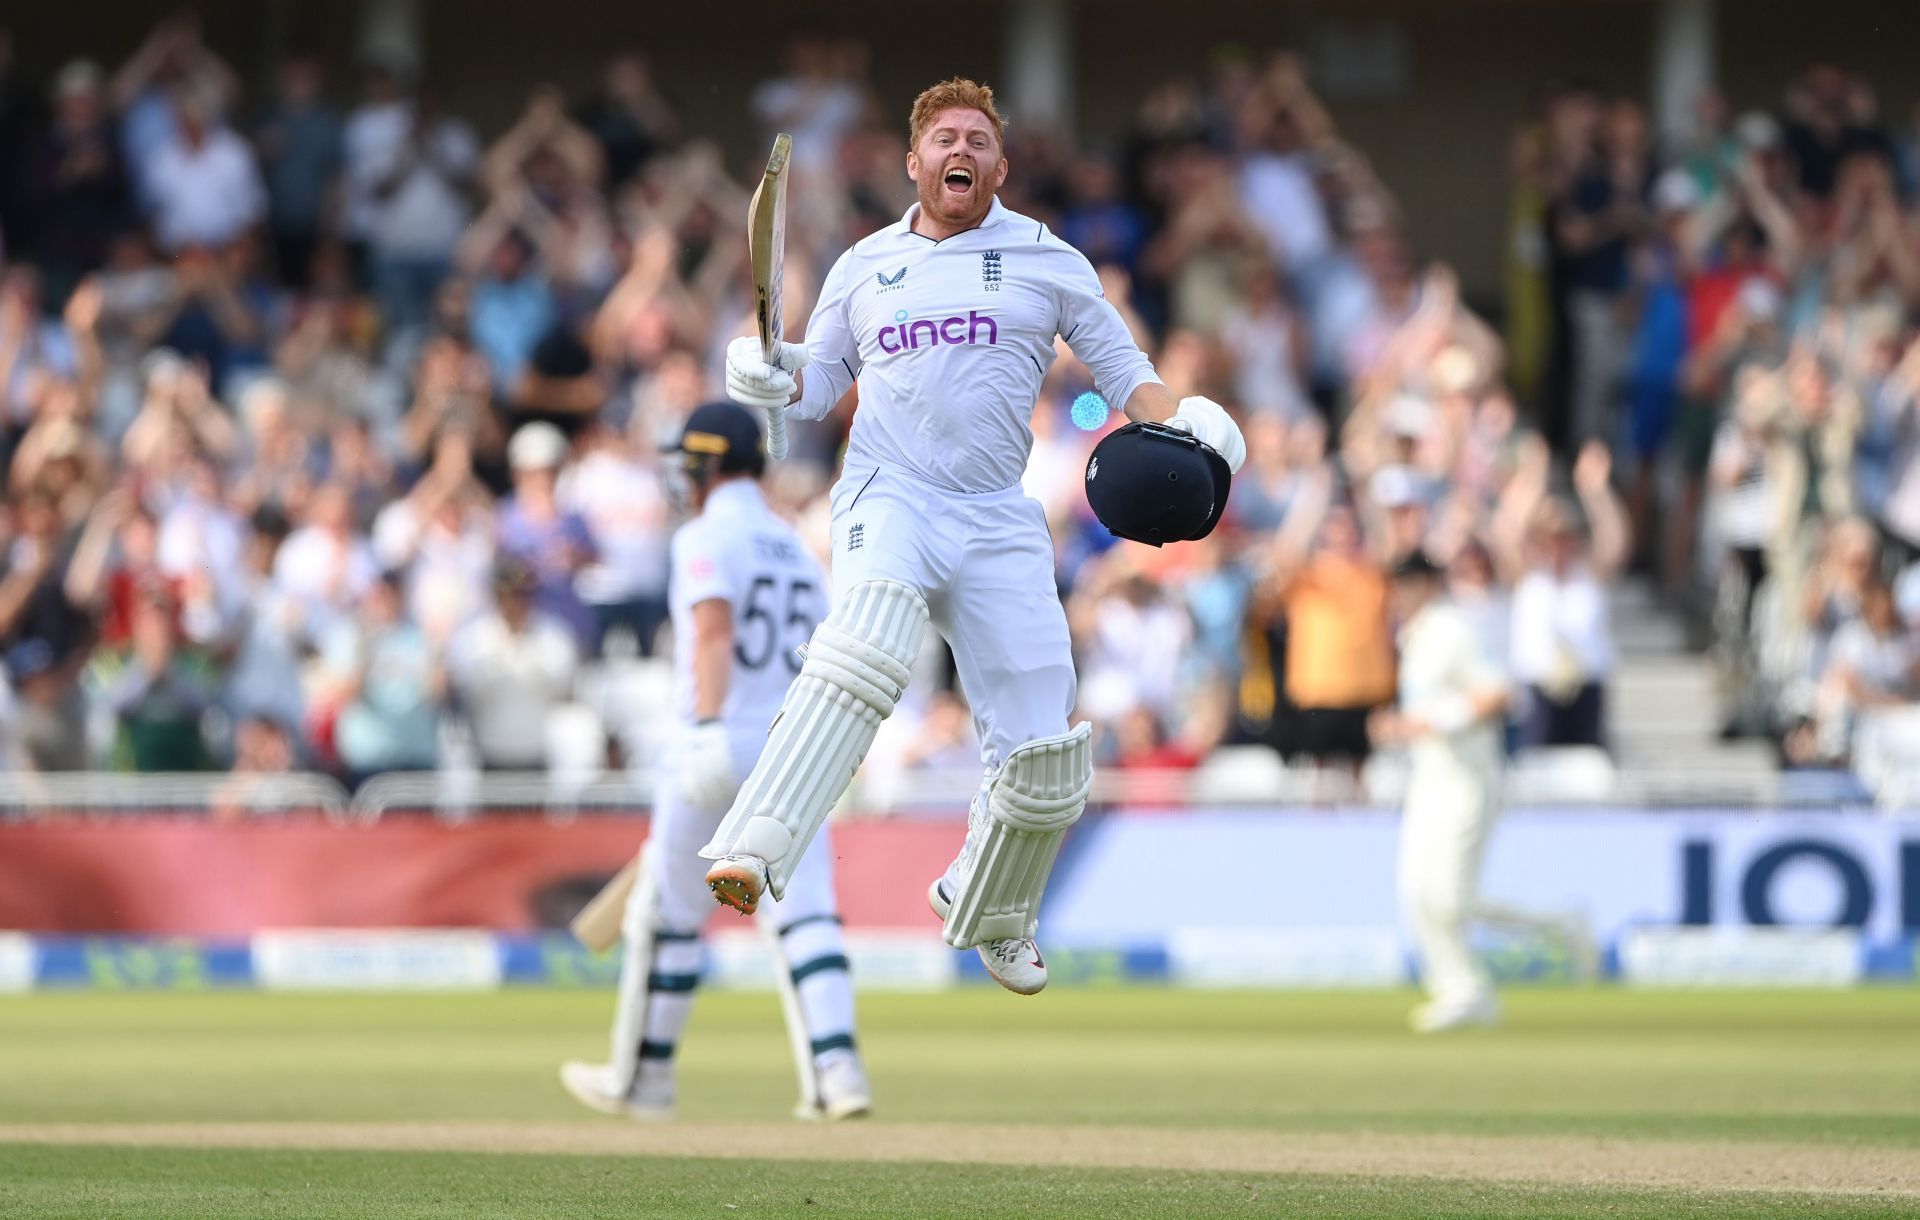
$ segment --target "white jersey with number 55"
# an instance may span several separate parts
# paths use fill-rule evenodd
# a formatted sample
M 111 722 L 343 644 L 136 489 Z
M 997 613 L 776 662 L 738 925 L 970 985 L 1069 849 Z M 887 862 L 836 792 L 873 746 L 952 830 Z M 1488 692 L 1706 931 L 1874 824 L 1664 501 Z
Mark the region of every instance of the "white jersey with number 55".
M 791 527 L 771 510 L 755 482 L 740 480 L 716 486 L 699 516 L 685 524 L 672 538 L 670 604 L 673 625 L 676 713 L 684 723 L 694 721 L 694 686 L 692 677 L 693 607 L 712 598 L 728 602 L 734 629 L 733 664 L 721 718 L 728 728 L 765 735 L 802 663 L 796 650 L 808 640 L 828 609 L 829 587 L 825 574 Z

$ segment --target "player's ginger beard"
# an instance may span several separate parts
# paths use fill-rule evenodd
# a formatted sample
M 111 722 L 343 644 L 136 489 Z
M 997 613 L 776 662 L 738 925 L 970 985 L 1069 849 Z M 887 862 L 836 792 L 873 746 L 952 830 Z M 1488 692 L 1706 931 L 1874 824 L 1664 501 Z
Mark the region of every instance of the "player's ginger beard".
M 908 159 L 909 176 L 915 183 L 921 209 L 912 226 L 914 232 L 939 241 L 981 225 L 1008 173 L 1008 163 L 986 115 L 970 108 L 954 107 L 940 112 L 928 125 Z M 960 165 L 972 171 L 973 185 L 962 195 L 949 190 L 944 182 L 948 171 Z M 974 131 L 985 131 L 991 143 L 984 151 L 972 148 L 969 138 Z M 959 138 L 946 146 L 939 143 L 943 132 L 956 132 Z

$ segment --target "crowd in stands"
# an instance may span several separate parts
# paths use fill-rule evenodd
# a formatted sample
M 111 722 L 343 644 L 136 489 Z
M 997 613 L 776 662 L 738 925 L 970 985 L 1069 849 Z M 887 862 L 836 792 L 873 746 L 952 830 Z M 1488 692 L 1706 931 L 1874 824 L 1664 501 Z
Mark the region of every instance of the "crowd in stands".
M 1789 767 L 1847 764 L 1861 716 L 1920 697 L 1920 386 L 1920 350 L 1912 323 L 1920 291 L 1920 110 L 1904 124 L 1880 114 L 1869 82 L 1823 65 L 1790 82 L 1777 106 L 1737 114 L 1718 93 L 1700 98 L 1690 139 L 1676 148 L 1654 148 L 1638 104 L 1577 85 L 1556 91 L 1515 141 L 1516 189 L 1508 325 L 1516 385 L 1537 378 L 1537 401 L 1565 406 L 1544 419 L 1549 435 L 1568 443 L 1599 436 L 1621 453 L 1640 561 L 1663 589 L 1710 631 L 1726 684 L 1726 735 L 1768 738 Z
M 723 157 L 632 52 L 614 56 L 599 81 L 536 89 L 512 126 L 488 139 L 442 107 L 411 63 L 370 62 L 348 83 L 305 54 L 279 64 L 270 96 L 253 97 L 189 19 L 173 18 L 113 72 L 79 59 L 47 81 L 0 80 L 0 460 L 5 474 L 0 611 L 6 762 L 31 769 L 323 769 L 347 778 L 456 765 L 512 770 L 552 766 L 556 725 L 587 731 L 608 766 L 636 761 L 664 709 L 604 698 L 606 678 L 660 654 L 675 497 L 658 449 L 694 406 L 717 395 L 725 343 L 751 326 L 742 149 Z M 1092 522 L 1081 490 L 1087 452 L 1114 420 L 1063 344 L 1037 408 L 1027 490 L 1047 508 L 1081 672 L 1081 714 L 1100 724 L 1103 762 L 1119 768 L 1193 768 L 1223 743 L 1266 743 L 1289 759 L 1356 769 L 1369 753 L 1366 715 L 1394 694 L 1385 573 L 1417 548 L 1438 562 L 1515 678 L 1514 747 L 1605 744 L 1610 582 L 1642 562 L 1680 599 L 1711 588 L 1738 729 L 1775 734 L 1795 762 L 1841 759 L 1858 710 L 1912 694 L 1920 532 L 1920 346 L 1908 346 L 1907 310 L 1920 286 L 1919 145 L 1876 119 L 1865 85 L 1823 68 L 1793 85 L 1781 110 L 1731 118 L 1707 98 L 1695 146 L 1655 150 L 1636 105 L 1577 86 L 1555 89 L 1516 141 L 1514 239 L 1503 335 L 1464 302 L 1455 272 L 1409 250 L 1398 196 L 1348 141 L 1290 53 L 1234 58 L 1148 88 L 1124 142 L 1082 149 L 1011 114 L 1006 206 L 1037 216 L 1083 251 L 1176 396 L 1204 392 L 1237 413 L 1250 447 L 1223 526 L 1205 542 L 1157 550 L 1115 542 Z M 818 33 L 794 37 L 782 72 L 750 95 L 761 128 L 795 135 L 786 286 L 789 334 L 801 333 L 821 276 L 842 249 L 906 211 L 905 99 L 875 93 L 860 41 Z M 894 769 L 973 762 L 972 727 L 940 649 L 932 648 L 882 753 Z M 769 475 L 769 496 L 817 540 L 857 390 Z

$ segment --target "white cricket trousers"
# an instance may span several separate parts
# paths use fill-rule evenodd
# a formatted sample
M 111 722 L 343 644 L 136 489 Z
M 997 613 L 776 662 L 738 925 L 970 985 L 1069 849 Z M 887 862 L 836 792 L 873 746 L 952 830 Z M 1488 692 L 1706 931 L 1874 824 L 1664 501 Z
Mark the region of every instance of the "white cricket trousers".
M 1402 819 L 1398 873 L 1401 907 L 1412 928 L 1422 966 L 1422 984 L 1437 1005 L 1471 1004 L 1491 994 L 1490 979 L 1467 945 L 1467 927 L 1479 909 L 1479 878 L 1485 847 L 1499 810 L 1490 783 L 1449 769 L 1444 774 L 1430 774 L 1417 767 L 1409 778 L 1409 794 Z
M 614 1047 L 614 1063 L 629 1053 L 638 1064 L 673 1060 L 690 1012 L 702 964 L 701 930 L 717 909 L 704 877 L 711 863 L 697 854 L 715 832 L 726 810 L 701 808 L 686 799 L 672 770 L 670 749 L 666 773 L 657 785 L 646 858 L 653 881 L 653 910 L 637 910 L 634 904 L 644 901 L 645 887 L 635 886 L 626 921 L 648 920 L 653 930 L 649 952 L 629 938 L 623 950 L 614 1032 L 616 1045 L 638 1032 L 636 1044 Z M 796 991 L 807 1039 L 815 1056 L 854 1047 L 854 996 L 834 888 L 830 835 L 824 829 L 795 868 L 783 899 L 762 901 L 757 916 L 771 930 Z M 735 777 L 745 779 L 765 740 L 765 728 L 732 732 Z
M 984 765 L 991 771 L 1022 743 L 1066 732 L 1076 693 L 1070 637 L 1055 583 L 1053 548 L 1042 507 L 1017 486 L 986 493 L 959 493 L 938 488 L 893 469 L 848 467 L 832 491 L 832 579 L 836 600 L 864 581 L 893 580 L 918 589 L 927 600 L 932 624 L 953 650 L 958 675 L 982 741 Z

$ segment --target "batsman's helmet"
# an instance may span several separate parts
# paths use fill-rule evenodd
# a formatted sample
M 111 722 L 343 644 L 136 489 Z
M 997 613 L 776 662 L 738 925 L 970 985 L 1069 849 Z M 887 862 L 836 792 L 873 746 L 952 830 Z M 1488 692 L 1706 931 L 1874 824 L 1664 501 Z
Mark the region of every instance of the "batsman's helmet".
M 1116 536 L 1156 546 L 1205 538 L 1219 521 L 1229 493 L 1231 473 L 1226 461 L 1215 449 L 1182 430 L 1153 423 L 1134 422 L 1101 439 L 1091 455 L 1086 472 L 1086 490 L 1089 503 L 1100 523 Z
M 752 412 L 734 402 L 723 400 L 700 405 L 689 414 L 680 437 L 667 451 L 683 453 L 688 473 L 696 478 L 742 473 L 758 477 L 765 470 L 765 452 L 759 426 Z

